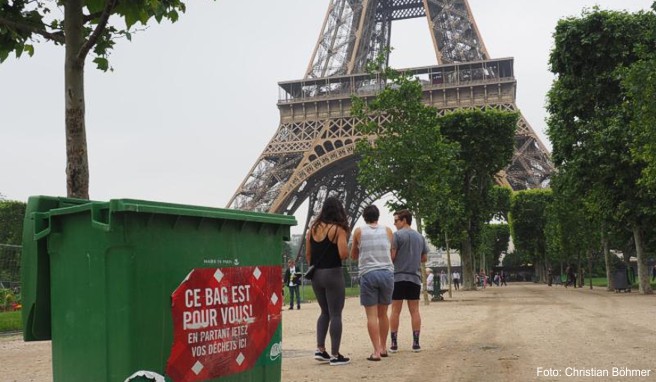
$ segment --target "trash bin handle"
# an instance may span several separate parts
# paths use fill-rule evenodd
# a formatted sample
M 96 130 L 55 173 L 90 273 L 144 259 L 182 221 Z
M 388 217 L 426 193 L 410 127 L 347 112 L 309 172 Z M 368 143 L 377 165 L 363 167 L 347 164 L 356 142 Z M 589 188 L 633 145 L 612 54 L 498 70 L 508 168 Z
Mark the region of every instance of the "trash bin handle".
M 31 214 L 33 215 L 34 232 L 34 240 L 37 241 L 50 234 L 51 231 L 50 216 L 48 213 L 35 212 Z M 41 230 L 38 228 L 43 226 L 45 226 L 45 228 Z
M 39 240 L 47 236 L 51 233 L 51 214 L 42 212 L 32 212 L 34 228 L 34 241 Z M 92 226 L 106 232 L 110 231 L 111 221 L 111 214 L 108 214 L 106 220 L 101 212 L 103 205 L 91 204 L 91 220 Z M 39 229 L 44 226 L 46 228 Z
M 101 213 L 101 209 L 107 209 L 107 204 L 91 204 L 91 222 L 93 227 L 101 230 L 106 232 L 110 232 L 111 220 L 111 213 L 107 215 L 106 220 Z

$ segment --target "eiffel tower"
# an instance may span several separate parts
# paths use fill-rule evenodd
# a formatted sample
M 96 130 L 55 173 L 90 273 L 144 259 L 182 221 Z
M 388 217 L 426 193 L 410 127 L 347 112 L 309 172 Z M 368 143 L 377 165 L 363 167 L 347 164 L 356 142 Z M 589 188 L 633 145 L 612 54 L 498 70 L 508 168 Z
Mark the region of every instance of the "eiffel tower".
M 454 109 L 491 107 L 515 112 L 516 81 L 514 77 L 512 58 L 490 59 L 475 22 L 467 0 L 331 0 L 324 20 L 322 29 L 303 80 L 280 82 L 278 107 L 280 112 L 280 123 L 277 131 L 229 202 L 228 208 L 292 214 L 309 198 L 308 212 L 304 232 L 311 218 L 316 215 L 327 196 L 337 195 L 344 203 L 352 226 L 359 217 L 363 208 L 381 197 L 364 189 L 357 182 L 357 157 L 354 143 L 363 138 L 355 128 L 359 121 L 350 115 L 351 96 L 374 97 L 384 86 L 383 82 L 366 73 L 366 65 L 380 54 L 387 54 L 388 60 L 393 21 L 423 17 L 427 19 L 438 66 L 402 69 L 421 80 L 426 103 L 436 108 L 442 114 Z M 514 190 L 543 187 L 547 184 L 553 167 L 547 150 L 524 117 L 520 116 L 515 141 L 515 149 L 512 161 L 500 178 L 500 182 L 509 184 Z

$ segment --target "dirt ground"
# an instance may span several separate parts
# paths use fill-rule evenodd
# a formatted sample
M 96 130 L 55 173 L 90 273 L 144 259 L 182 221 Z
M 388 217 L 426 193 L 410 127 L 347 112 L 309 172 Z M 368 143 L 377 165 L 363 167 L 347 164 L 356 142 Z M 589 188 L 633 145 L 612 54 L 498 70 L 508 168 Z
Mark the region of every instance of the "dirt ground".
M 635 292 L 618 294 L 606 292 L 604 288 L 578 289 L 523 283 L 511 284 L 507 287 L 494 287 L 479 291 L 453 293 L 453 297 L 426 306 L 421 303 L 422 324 L 421 341 L 423 352 L 411 352 L 411 332 L 407 308 L 402 313 L 399 334 L 399 352 L 379 362 L 366 361 L 371 348 L 365 325 L 364 309 L 360 307 L 358 298 L 348 298 L 344 312 L 344 329 L 341 352 L 352 359 L 352 364 L 333 368 L 312 359 L 315 348 L 315 325 L 319 309 L 315 302 L 303 304 L 302 310 L 283 311 L 283 349 L 282 380 L 286 382 L 337 381 L 579 381 L 656 381 L 656 295 L 643 296 Z M 0 380 L 8 382 L 51 381 L 50 342 L 24 343 L 19 336 L 0 336 Z

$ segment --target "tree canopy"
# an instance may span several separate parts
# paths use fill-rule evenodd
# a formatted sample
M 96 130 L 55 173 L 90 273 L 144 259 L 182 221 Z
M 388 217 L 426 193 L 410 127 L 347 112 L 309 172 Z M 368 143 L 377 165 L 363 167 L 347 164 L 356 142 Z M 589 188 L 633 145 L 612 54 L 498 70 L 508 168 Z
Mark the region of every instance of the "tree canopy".
M 510 212 L 511 232 L 512 237 L 516 250 L 529 255 L 531 262 L 535 265 L 536 274 L 544 280 L 544 276 L 549 263 L 546 257 L 546 248 L 547 240 L 546 236 L 547 216 L 547 210 L 552 201 L 552 191 L 548 189 L 537 189 L 533 190 L 525 190 L 517 192 L 513 195 Z
M 630 13 L 595 9 L 577 18 L 570 18 L 559 21 L 554 36 L 555 44 L 550 56 L 550 67 L 557 77 L 548 95 L 548 134 L 553 144 L 553 158 L 561 173 L 566 174 L 567 180 L 563 184 L 589 204 L 596 205 L 600 224 L 620 224 L 634 233 L 641 282 L 640 289 L 648 293 L 652 292 L 648 282 L 646 262 L 644 256 L 645 234 L 653 234 L 654 194 L 642 187 L 639 180 L 646 166 L 644 161 L 636 155 L 634 131 L 628 127 L 637 122 L 626 102 L 627 94 L 621 85 L 627 69 L 644 58 L 646 46 L 653 51 L 655 19 L 653 12 Z
M 5 244 L 20 245 L 22 242 L 22 231 L 24 215 L 25 215 L 26 204 L 19 201 L 14 201 L 0 200 L 0 244 Z
M 483 225 L 492 219 L 499 198 L 493 196 L 492 190 L 497 174 L 511 162 L 514 146 L 514 138 L 518 114 L 489 109 L 483 110 L 454 110 L 440 117 L 437 109 L 423 104 L 423 92 L 419 81 L 388 68 L 383 70 L 373 71 L 372 76 L 385 85 L 384 90 L 372 99 L 353 98 L 353 113 L 363 121 L 357 127 L 368 139 L 359 142 L 357 151 L 361 158 L 359 165 L 359 179 L 368 191 L 381 195 L 390 192 L 414 211 L 417 216 L 430 224 L 429 237 L 438 239 L 449 236 L 460 248 L 463 267 L 463 287 L 473 289 L 473 252 Z
M 357 152 L 360 156 L 358 181 L 367 189 L 379 194 L 391 193 L 410 208 L 419 219 L 432 221 L 436 218 L 434 206 L 438 193 L 449 186 L 448 179 L 458 162 L 455 158 L 457 145 L 446 142 L 440 132 L 436 110 L 423 103 L 421 82 L 388 68 L 374 76 L 387 85 L 374 99 L 368 100 L 354 97 L 352 112 L 363 121 L 357 128 L 370 139 L 358 141 Z
M 0 63 L 7 59 L 12 52 L 18 59 L 24 53 L 32 56 L 35 50 L 34 43 L 45 40 L 61 46 L 74 39 L 82 43 L 77 52 L 76 59 L 82 65 L 88 53 L 92 52 L 95 57 L 93 61 L 99 69 L 106 71 L 110 68 L 108 58 L 117 38 L 131 38 L 139 24 L 146 26 L 151 19 L 155 19 L 158 23 L 165 19 L 175 22 L 186 9 L 184 3 L 179 0 L 134 0 L 121 2 L 117 0 L 86 0 L 62 1 L 42 0 L 36 1 L 20 0 L 16 1 L 0 0 Z M 121 19 L 121 25 L 110 24 L 110 17 Z M 69 36 L 69 40 L 65 39 L 70 33 L 77 36 Z M 60 12 L 60 7 L 66 11 Z

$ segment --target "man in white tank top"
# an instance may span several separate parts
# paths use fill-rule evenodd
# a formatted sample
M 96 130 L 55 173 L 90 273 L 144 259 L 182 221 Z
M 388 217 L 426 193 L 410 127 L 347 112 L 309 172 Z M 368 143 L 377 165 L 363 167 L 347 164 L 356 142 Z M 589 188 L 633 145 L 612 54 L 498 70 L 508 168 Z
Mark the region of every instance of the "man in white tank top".
M 356 228 L 353 234 L 353 240 L 351 248 L 351 259 L 358 260 L 360 283 L 360 303 L 364 306 L 367 319 L 367 327 L 374 351 L 366 360 L 373 361 L 380 361 L 381 357 L 387 357 L 386 343 L 389 326 L 389 320 L 387 314 L 388 307 L 391 303 L 394 281 L 394 267 L 391 256 L 391 246 L 393 234 L 390 228 L 378 225 L 379 211 L 376 206 L 372 205 L 364 209 L 363 216 L 366 226 Z

